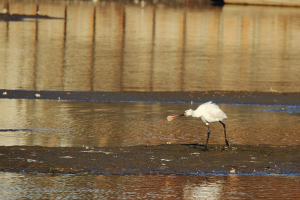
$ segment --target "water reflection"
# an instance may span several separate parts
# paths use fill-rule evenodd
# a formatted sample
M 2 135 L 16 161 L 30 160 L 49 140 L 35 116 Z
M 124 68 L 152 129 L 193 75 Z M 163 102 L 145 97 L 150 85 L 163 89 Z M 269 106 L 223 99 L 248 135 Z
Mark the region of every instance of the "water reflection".
M 300 50 L 298 40 L 300 33 L 300 27 L 297 20 L 300 14 L 300 9 L 291 7 L 269 7 L 226 5 L 222 7 L 215 7 L 204 4 L 179 6 L 175 4 L 169 5 L 165 3 L 149 2 L 141 7 L 141 3 L 108 2 L 102 1 L 95 3 L 88 1 L 73 2 L 25 1 L 16 0 L 9 3 L 9 13 L 35 14 L 38 6 L 39 14 L 65 18 L 67 20 L 46 20 L 40 19 L 21 22 L 0 22 L 0 87 L 8 89 L 32 89 L 126 91 L 195 91 L 218 90 L 300 92 L 298 57 Z M 0 0 L 0 5 L 6 5 L 4 0 Z
M 195 109 L 197 105 L 157 103 L 121 103 L 99 102 L 54 101 L 42 100 L 16 100 L 0 99 L 0 106 L 1 111 L 0 116 L 1 125 L 0 130 L 0 145 L 36 145 L 53 147 L 54 146 L 80 146 L 84 145 L 95 146 L 121 146 L 153 144 L 180 143 L 204 143 L 206 139 L 206 126 L 198 119 L 185 117 L 168 122 L 166 119 L 167 115 L 178 114 L 191 107 Z M 300 129 L 299 116 L 299 112 L 276 112 L 283 109 L 295 111 L 295 107 L 272 107 L 254 106 L 220 105 L 230 119 L 224 121 L 227 126 L 228 138 L 231 144 L 260 144 L 283 145 L 299 145 L 300 141 L 300 136 L 297 131 Z M 224 140 L 223 127 L 219 123 L 210 125 L 211 132 L 210 143 L 224 144 Z
M 190 176 L 154 176 L 150 175 L 130 176 L 119 176 L 107 175 L 101 176 L 85 175 L 52 175 L 4 173 L 0 173 L 0 186 L 2 189 L 0 196 L 1 199 L 65 199 L 90 199 L 94 198 L 99 199 L 156 199 L 160 198 L 167 199 L 183 199 L 187 200 L 198 199 L 262 199 L 266 198 L 271 199 L 298 199 L 300 192 L 299 177 L 281 176 Z

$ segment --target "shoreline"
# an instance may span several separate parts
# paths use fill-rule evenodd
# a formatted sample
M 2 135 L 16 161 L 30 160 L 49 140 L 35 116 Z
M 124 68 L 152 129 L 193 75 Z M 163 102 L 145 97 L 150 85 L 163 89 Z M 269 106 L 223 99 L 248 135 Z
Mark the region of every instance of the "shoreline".
M 57 100 L 80 101 L 89 101 L 112 102 L 136 102 L 159 103 L 189 103 L 192 101 L 197 104 L 203 103 L 209 101 L 219 104 L 230 104 L 253 105 L 279 105 L 300 106 L 300 93 L 286 93 L 264 92 L 254 92 L 232 91 L 220 91 L 176 92 L 137 92 L 133 91 L 129 92 L 125 91 L 121 92 L 95 91 L 65 91 L 43 90 L 10 90 L 0 89 L 0 99 L 26 99 Z
M 171 174 L 180 175 L 205 175 L 209 174 L 214 175 L 273 175 L 275 174 L 300 176 L 300 167 L 299 163 L 300 157 L 300 146 L 253 145 L 233 145 L 227 148 L 225 145 L 209 144 L 209 151 L 203 151 L 204 146 L 196 144 L 161 144 L 157 145 L 117 146 L 115 147 L 55 147 L 33 146 L 0 146 L 0 172 L 35 173 L 73 174 L 118 175 L 137 175 L 141 174 L 160 175 L 167 175 Z M 0 99 L 7 99 L 55 100 L 80 101 L 129 102 L 186 103 L 201 103 L 212 100 L 216 103 L 221 104 L 270 105 L 292 105 L 290 106 L 300 105 L 299 101 L 300 93 L 274 93 L 252 92 L 216 91 L 202 92 L 103 92 L 69 91 L 12 90 L 0 90 Z
M 300 167 L 299 162 L 300 156 L 299 154 L 300 146 L 280 146 L 258 145 L 233 145 L 228 148 L 223 145 L 210 145 L 208 151 L 203 151 L 204 146 L 196 144 L 164 144 L 160 145 L 144 145 L 124 147 L 53 147 L 31 146 L 0 146 L 0 172 L 35 173 L 74 174 L 115 175 L 137 175 L 141 174 L 150 175 L 205 175 L 209 174 L 214 175 L 293 175 L 299 176 L 300 172 Z

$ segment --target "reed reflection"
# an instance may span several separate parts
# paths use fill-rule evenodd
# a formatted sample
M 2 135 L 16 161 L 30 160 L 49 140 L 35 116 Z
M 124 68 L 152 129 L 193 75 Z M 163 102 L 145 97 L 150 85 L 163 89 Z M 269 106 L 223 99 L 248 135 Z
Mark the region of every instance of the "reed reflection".
M 300 15 L 299 8 L 242 6 L 227 5 L 223 7 L 216 7 L 204 5 L 190 6 L 185 5 L 180 7 L 161 3 L 148 2 L 147 4 L 141 4 L 100 1 L 96 3 L 90 2 L 65 2 L 31 1 L 27 2 L 17 1 L 9 2 L 1 0 L 0 5 L 6 5 L 10 13 L 41 14 L 64 18 L 65 20 L 30 19 L 25 22 L 10 22 L 0 23 L 1 48 L 0 61 L 0 87 L 10 89 L 72 90 L 129 91 L 195 91 L 218 90 L 257 91 L 299 92 L 300 84 L 299 80 L 300 70 L 297 66 L 300 47 L 296 45 L 300 34 L 300 29 L 296 20 Z

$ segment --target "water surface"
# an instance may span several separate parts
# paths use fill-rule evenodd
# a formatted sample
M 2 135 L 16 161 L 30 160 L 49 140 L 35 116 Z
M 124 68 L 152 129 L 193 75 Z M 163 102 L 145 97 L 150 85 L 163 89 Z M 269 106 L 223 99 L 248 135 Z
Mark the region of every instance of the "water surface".
M 0 198 L 3 199 L 96 199 L 157 199 L 161 198 L 166 199 L 183 199 L 187 200 L 198 199 L 262 199 L 266 198 L 271 199 L 296 199 L 300 197 L 300 178 L 292 176 L 197 176 L 190 176 L 170 175 L 166 176 L 152 175 L 125 176 L 107 175 L 98 176 L 88 175 L 62 175 L 32 174 L 0 173 L 0 185 L 1 191 Z
M 268 6 L 248 6 L 226 5 L 222 7 L 217 7 L 206 4 L 173 4 L 166 2 L 131 2 L 99 1 L 95 3 L 88 1 L 61 1 L 57 2 L 47 1 L 9 1 L 9 5 L 5 4 L 6 0 L 0 0 L 0 11 L 2 5 L 8 7 L 10 13 L 27 14 L 35 14 L 37 9 L 41 15 L 65 18 L 64 20 L 27 19 L 23 22 L 0 22 L 0 88 L 11 89 L 64 90 L 99 91 L 201 91 L 214 90 L 259 91 L 300 92 L 300 70 L 298 66 L 300 51 L 299 41 L 300 33 L 300 26 L 298 22 L 300 15 L 300 8 Z
M 171 143 L 176 144 L 198 143 L 203 144 L 206 140 L 207 134 L 205 125 L 200 119 L 183 117 L 169 122 L 166 119 L 168 115 L 179 114 L 190 108 L 195 109 L 199 105 L 165 103 L 131 103 L 109 102 L 88 102 L 66 101 L 34 100 L 18 100 L 0 99 L 0 107 L 1 111 L 0 116 L 1 125 L 0 132 L 0 145 L 4 145 L 8 146 L 15 145 L 36 145 L 52 147 L 75 147 L 84 145 L 93 146 L 107 146 L 154 145 Z M 224 121 L 227 127 L 227 136 L 231 144 L 243 144 L 296 145 L 300 145 L 300 135 L 297 133 L 300 127 L 299 118 L 299 107 L 248 106 L 242 105 L 220 105 L 221 109 L 226 113 L 229 119 Z M 222 124 L 216 123 L 212 123 L 210 126 L 211 132 L 210 143 L 221 144 L 225 144 Z
M 300 8 L 286 7 L 242 6 L 228 5 L 217 7 L 206 4 L 177 4 L 165 2 L 79 1 L 43 1 L 0 0 L 0 10 L 7 8 L 10 13 L 25 14 L 38 14 L 64 18 L 59 20 L 32 19 L 16 22 L 0 22 L 0 88 L 4 89 L 106 91 L 202 91 L 215 90 L 293 92 L 300 92 L 299 44 L 300 30 Z M 17 100 L 0 99 L 0 145 L 37 145 L 53 147 L 90 146 L 125 146 L 143 144 L 190 143 L 204 143 L 206 139 L 206 127 L 200 120 L 189 118 L 178 119 L 167 123 L 166 116 L 173 114 L 179 114 L 191 107 L 195 109 L 197 105 L 152 103 L 123 103 Z M 294 176 L 123 176 L 63 175 L 0 173 L 1 199 L 63 199 L 67 198 L 80 199 L 90 198 L 103 199 L 155 199 L 159 198 L 174 199 L 253 199 L 265 198 L 276 199 L 299 198 L 299 177 Z M 230 119 L 225 121 L 230 143 L 239 144 L 299 145 L 299 107 L 220 105 Z M 224 144 L 223 130 L 221 124 L 212 124 L 210 143 Z

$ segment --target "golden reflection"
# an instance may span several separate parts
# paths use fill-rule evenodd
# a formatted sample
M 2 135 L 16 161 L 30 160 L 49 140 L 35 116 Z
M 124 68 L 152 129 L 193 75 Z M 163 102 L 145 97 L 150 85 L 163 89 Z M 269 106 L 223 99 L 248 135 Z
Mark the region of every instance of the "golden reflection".
M 90 1 L 70 2 L 29 1 L 25 2 L 19 0 L 11 2 L 0 0 L 0 4 L 11 13 L 26 14 L 38 14 L 64 18 L 55 20 L 35 19 L 25 19 L 26 22 L 0 22 L 0 39 L 1 43 L 0 52 L 0 87 L 8 89 L 76 90 L 119 91 L 196 91 L 219 90 L 256 91 L 300 92 L 299 82 L 300 70 L 298 66 L 299 45 L 297 45 L 300 29 L 295 19 L 299 18 L 299 8 L 287 7 L 275 7 L 228 5 L 221 7 L 203 5 L 191 6 L 178 6 L 170 4 L 157 2 L 139 4 L 119 2 Z
M 60 175 L 38 174 L 14 173 L 5 172 L 7 173 L 0 173 L 0 187 L 4 189 L 0 194 L 0 198 L 5 199 L 14 198 L 12 199 L 37 198 L 60 199 L 64 198 L 97 199 L 179 199 L 187 200 L 204 199 L 299 199 L 300 195 L 299 184 L 299 176 L 205 176 L 157 175 L 135 175 L 129 176 L 107 175 Z

